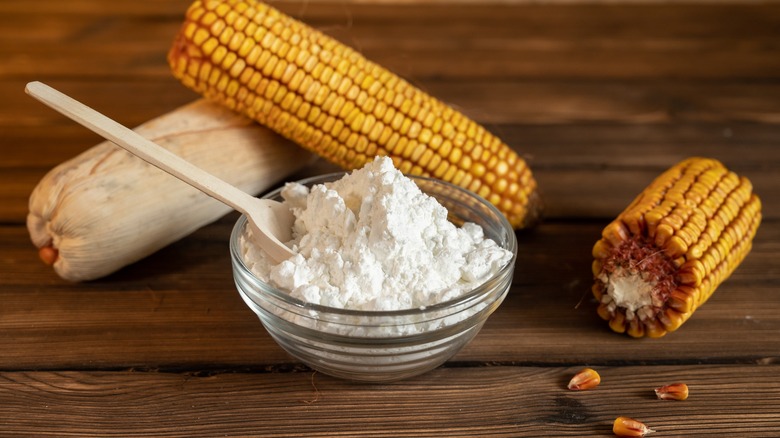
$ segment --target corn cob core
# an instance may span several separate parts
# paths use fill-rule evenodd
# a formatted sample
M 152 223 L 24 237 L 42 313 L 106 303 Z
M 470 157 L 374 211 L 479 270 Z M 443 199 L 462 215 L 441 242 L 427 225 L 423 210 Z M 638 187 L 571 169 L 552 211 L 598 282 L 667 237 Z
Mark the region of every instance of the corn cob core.
M 204 95 L 250 117 L 330 161 L 348 170 L 359 168 L 379 154 L 389 156 L 403 173 L 439 178 L 478 193 L 497 207 L 516 229 L 529 226 L 539 217 L 539 203 L 535 181 L 526 162 L 504 143 L 481 126 L 341 43 L 265 4 L 252 0 L 194 1 L 187 12 L 184 23 L 168 55 L 173 74 L 187 86 Z
M 752 240 L 761 221 L 761 202 L 753 192 L 750 181 L 729 171 L 718 160 L 695 157 L 678 163 L 657 178 L 612 222 L 602 231 L 602 237 L 593 247 L 594 296 L 599 300 L 598 314 L 608 322 L 612 330 L 635 337 L 659 337 L 680 327 L 735 269 L 751 249 Z

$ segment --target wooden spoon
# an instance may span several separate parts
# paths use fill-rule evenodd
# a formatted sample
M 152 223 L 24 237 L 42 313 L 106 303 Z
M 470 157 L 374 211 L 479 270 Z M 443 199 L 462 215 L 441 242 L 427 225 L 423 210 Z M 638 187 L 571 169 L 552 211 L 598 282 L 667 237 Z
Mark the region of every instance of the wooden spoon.
M 198 167 L 104 115 L 45 84 L 36 81 L 28 83 L 25 89 L 26 93 L 66 116 L 106 138 L 147 162 L 172 175 L 208 195 L 244 214 L 247 218 L 255 240 L 272 259 L 279 263 L 296 254 L 282 242 L 291 240 L 294 217 L 289 209 L 279 202 L 254 197 Z

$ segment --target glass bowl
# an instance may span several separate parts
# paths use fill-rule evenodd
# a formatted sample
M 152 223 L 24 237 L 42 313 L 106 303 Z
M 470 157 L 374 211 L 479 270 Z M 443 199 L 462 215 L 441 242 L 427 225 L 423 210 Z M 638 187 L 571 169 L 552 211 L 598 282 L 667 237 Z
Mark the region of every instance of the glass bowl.
M 449 210 L 449 220 L 459 226 L 464 222 L 473 222 L 483 227 L 485 235 L 514 254 L 509 263 L 478 287 L 455 299 L 421 308 L 392 311 L 356 311 L 317 305 L 299 300 L 257 278 L 243 262 L 240 239 L 247 224 L 244 215 L 237 220 L 230 238 L 230 249 L 234 279 L 238 291 L 250 309 L 255 312 L 270 335 L 287 352 L 313 369 L 328 375 L 350 380 L 372 382 L 400 380 L 424 373 L 439 366 L 452 357 L 477 334 L 487 319 L 501 304 L 511 285 L 517 251 L 517 245 L 514 230 L 502 214 L 484 199 L 459 187 L 439 180 L 421 177 L 411 177 L 425 193 L 435 198 Z M 298 182 L 310 186 L 343 178 L 344 172 L 305 179 Z M 280 189 L 266 194 L 265 198 L 281 200 Z

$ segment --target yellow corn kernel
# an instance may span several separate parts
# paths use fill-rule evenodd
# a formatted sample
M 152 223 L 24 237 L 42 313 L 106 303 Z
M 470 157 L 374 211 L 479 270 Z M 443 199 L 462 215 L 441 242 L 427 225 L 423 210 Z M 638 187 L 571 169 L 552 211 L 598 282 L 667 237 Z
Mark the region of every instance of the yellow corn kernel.
M 421 176 L 434 176 L 477 192 L 496 206 L 516 229 L 535 224 L 541 211 L 535 181 L 526 162 L 505 143 L 459 112 L 420 90 L 341 43 L 257 0 L 195 0 L 187 11 L 184 23 L 167 57 L 173 74 L 187 86 L 209 98 L 241 112 L 349 171 L 364 165 L 369 151 L 390 156 L 398 168 Z M 294 101 L 296 108 L 306 108 L 303 114 L 292 109 Z M 204 75 L 208 72 L 208 81 L 195 76 Z M 337 120 L 321 116 L 324 112 Z M 331 136 L 331 141 L 323 141 L 324 136 Z
M 601 380 L 600 375 L 594 370 L 590 368 L 584 368 L 574 375 L 567 386 L 569 390 L 585 390 L 594 388 L 600 384 Z
M 753 239 L 761 220 L 761 203 L 748 180 L 729 171 L 718 160 L 695 157 L 680 162 L 656 178 L 617 218 L 604 228 L 601 238 L 592 248 L 594 282 L 593 293 L 600 301 L 598 313 L 614 331 L 636 337 L 659 337 L 677 329 L 708 299 L 720 284 L 728 278 L 751 249 Z
M 673 383 L 675 384 L 665 385 L 657 388 L 656 387 L 654 391 L 658 399 L 665 400 L 677 400 L 681 401 L 687 399 L 689 394 L 689 390 L 687 385 L 683 383 Z
M 646 435 L 655 431 L 649 428 L 643 423 L 632 418 L 620 416 L 615 419 L 613 425 L 613 432 L 616 436 L 623 437 L 643 437 Z

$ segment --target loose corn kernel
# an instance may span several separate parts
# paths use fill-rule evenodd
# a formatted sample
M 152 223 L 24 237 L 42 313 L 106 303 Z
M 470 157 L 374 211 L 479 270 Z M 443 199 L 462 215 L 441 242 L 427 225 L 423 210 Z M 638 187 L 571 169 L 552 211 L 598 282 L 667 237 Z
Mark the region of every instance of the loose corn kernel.
M 592 248 L 594 284 L 593 294 L 600 301 L 597 313 L 606 320 L 613 331 L 636 337 L 659 337 L 677 329 L 709 298 L 718 286 L 730 276 L 751 249 L 753 238 L 761 221 L 761 200 L 753 193 L 750 181 L 729 171 L 718 160 L 695 157 L 680 162 L 655 179 L 617 218 L 604 228 L 601 238 Z
M 642 437 L 655 431 L 649 428 L 643 423 L 628 417 L 619 416 L 615 419 L 613 425 L 613 432 L 616 436 L 623 437 Z
M 584 368 L 574 375 L 568 384 L 568 390 L 585 390 L 594 388 L 600 384 L 601 380 L 600 375 L 594 370 L 590 368 Z
M 687 385 L 683 383 L 673 383 L 675 384 L 665 385 L 655 389 L 655 393 L 658 399 L 665 400 L 686 400 L 689 394 L 689 390 Z
M 390 155 L 397 167 L 408 173 L 436 177 L 478 192 L 496 206 L 516 229 L 531 226 L 539 218 L 541 205 L 535 181 L 527 164 L 512 148 L 453 108 L 420 90 L 341 43 L 257 0 L 195 0 L 188 9 L 184 23 L 168 54 L 172 73 L 188 87 L 261 123 L 330 161 L 348 170 L 360 167 L 377 154 Z M 292 102 L 299 102 L 311 112 L 307 117 L 292 109 Z M 320 111 L 336 119 L 337 123 L 319 115 Z M 505 190 L 510 184 L 516 184 L 516 190 Z M 320 141 L 329 134 L 331 142 Z

